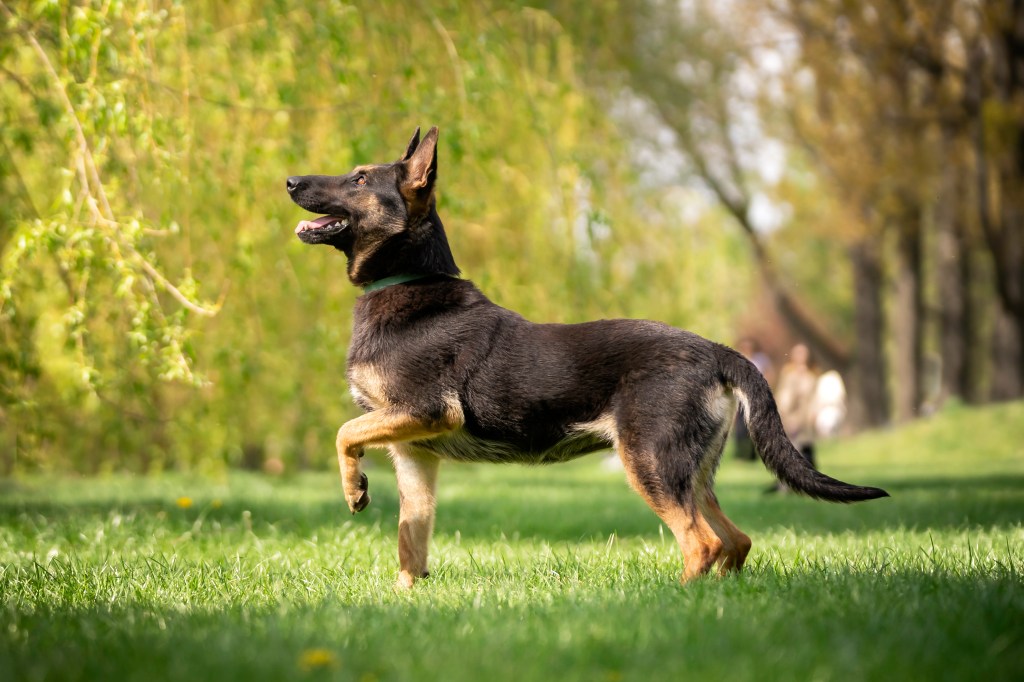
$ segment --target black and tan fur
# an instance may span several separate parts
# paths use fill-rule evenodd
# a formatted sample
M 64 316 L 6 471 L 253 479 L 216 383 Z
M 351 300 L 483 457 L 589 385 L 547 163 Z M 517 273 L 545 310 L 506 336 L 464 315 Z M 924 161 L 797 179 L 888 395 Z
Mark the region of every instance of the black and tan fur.
M 303 242 L 328 244 L 346 253 L 350 281 L 358 287 L 401 275 L 419 278 L 365 293 L 355 303 L 353 333 L 348 358 L 348 377 L 352 395 L 365 414 L 341 426 L 336 439 L 345 497 L 353 514 L 371 501 L 359 461 L 367 445 L 388 446 L 396 469 L 400 498 L 398 585 L 408 587 L 427 574 L 427 551 L 434 521 L 436 477 L 440 460 L 537 463 L 562 462 L 610 446 L 618 451 L 630 483 L 674 533 L 684 557 L 683 583 L 708 572 L 717 563 L 720 574 L 741 570 L 752 543 L 721 511 L 711 485 L 738 403 L 743 404 L 752 438 L 768 468 L 792 489 L 820 499 L 849 502 L 886 496 L 884 490 L 849 485 L 815 471 L 787 440 L 769 387 L 753 365 L 734 350 L 655 321 L 604 320 L 580 324 L 535 324 L 487 299 L 471 282 L 460 278 L 435 206 L 433 191 L 437 175 L 437 128 L 432 128 L 421 142 L 418 129 L 403 156 L 395 163 L 359 167 L 342 176 L 304 176 L 288 178 L 287 188 L 294 202 L 325 217 L 300 223 L 296 231 Z

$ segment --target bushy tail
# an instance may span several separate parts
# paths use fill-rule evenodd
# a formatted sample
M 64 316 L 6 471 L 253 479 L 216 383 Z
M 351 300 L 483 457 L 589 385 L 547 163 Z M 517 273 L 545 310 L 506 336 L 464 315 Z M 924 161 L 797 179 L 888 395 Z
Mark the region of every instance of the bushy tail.
M 754 365 L 736 351 L 723 347 L 719 357 L 721 375 L 725 383 L 733 389 L 743 408 L 747 427 L 754 445 L 767 468 L 781 481 L 792 489 L 814 498 L 835 502 L 847 503 L 889 496 L 880 488 L 857 486 L 840 481 L 817 471 L 798 451 L 786 435 L 774 398 L 766 381 Z

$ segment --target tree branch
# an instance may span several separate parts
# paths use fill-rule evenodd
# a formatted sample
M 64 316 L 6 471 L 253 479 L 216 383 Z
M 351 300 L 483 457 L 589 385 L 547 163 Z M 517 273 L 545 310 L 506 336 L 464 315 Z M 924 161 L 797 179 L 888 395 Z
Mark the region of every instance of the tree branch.
M 0 10 L 30 45 L 42 64 L 73 128 L 78 149 L 77 168 L 83 188 L 87 194 L 86 202 L 98 222 L 117 228 L 118 224 L 105 191 L 94 156 L 74 106 L 69 97 L 58 72 L 32 31 L 22 25 L 18 17 L 0 0 Z M 176 300 L 189 310 L 204 316 L 214 316 L 218 310 L 205 308 L 191 301 L 138 252 L 131 244 L 122 244 L 146 275 L 161 286 Z M 120 248 L 116 239 L 110 245 L 119 254 Z

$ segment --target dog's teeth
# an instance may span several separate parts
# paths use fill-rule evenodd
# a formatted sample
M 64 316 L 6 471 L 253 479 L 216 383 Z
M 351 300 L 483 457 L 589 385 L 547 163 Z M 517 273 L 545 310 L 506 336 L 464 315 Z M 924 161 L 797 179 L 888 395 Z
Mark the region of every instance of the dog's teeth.
M 332 227 L 336 228 L 341 227 L 341 223 L 337 221 L 333 223 Z
M 342 221 L 341 225 L 342 227 L 346 227 L 350 224 L 349 223 L 348 219 L 346 219 Z

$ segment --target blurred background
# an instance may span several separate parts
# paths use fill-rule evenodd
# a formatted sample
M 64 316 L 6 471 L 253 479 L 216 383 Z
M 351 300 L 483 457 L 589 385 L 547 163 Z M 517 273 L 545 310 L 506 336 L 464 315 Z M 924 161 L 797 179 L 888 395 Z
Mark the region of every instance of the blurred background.
M 808 344 L 819 370 L 837 369 L 849 392 L 846 429 L 873 428 L 926 416 L 948 400 L 977 403 L 1021 397 L 1024 380 L 1024 2 L 968 0 L 726 0 L 550 2 L 330 2 L 107 0 L 83 2 L 0 0 L 0 471 L 216 471 L 228 467 L 331 467 L 335 429 L 355 414 L 343 375 L 353 298 L 340 253 L 298 243 L 291 230 L 306 214 L 288 199 L 283 180 L 293 174 L 347 172 L 354 164 L 395 160 L 417 125 L 441 127 L 439 207 L 459 266 L 494 300 L 538 322 L 636 316 L 662 320 L 731 345 L 752 338 L 776 367 L 797 341 Z

